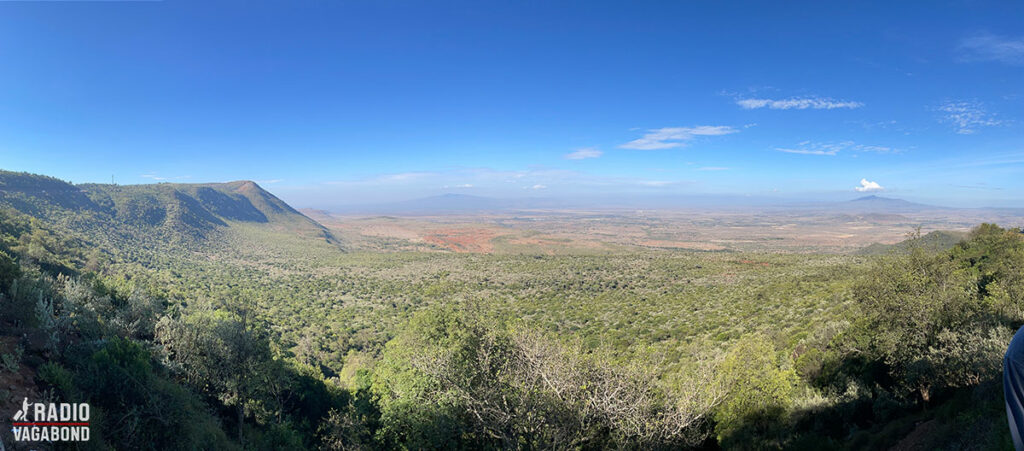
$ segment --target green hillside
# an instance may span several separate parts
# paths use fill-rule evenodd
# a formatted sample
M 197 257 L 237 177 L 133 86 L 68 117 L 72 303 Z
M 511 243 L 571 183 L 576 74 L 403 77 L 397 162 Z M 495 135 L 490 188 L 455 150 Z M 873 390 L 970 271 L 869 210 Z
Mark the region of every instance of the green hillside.
M 939 252 L 948 250 L 960 242 L 967 236 L 967 232 L 945 231 L 933 231 L 919 237 L 912 237 L 898 243 L 887 245 L 879 243 L 872 244 L 860 250 L 857 254 L 864 255 L 884 255 L 894 253 L 900 254 L 909 252 L 913 246 L 918 246 L 927 251 L 934 252 Z
M 0 205 L 45 221 L 74 235 L 112 247 L 141 244 L 162 249 L 168 241 L 177 247 L 194 248 L 209 240 L 222 238 L 224 232 L 236 224 L 262 225 L 281 232 L 317 238 L 329 243 L 337 244 L 335 237 L 319 223 L 305 216 L 251 181 L 201 184 L 177 184 L 167 183 L 140 185 L 72 184 L 50 177 L 32 174 L 0 171 Z

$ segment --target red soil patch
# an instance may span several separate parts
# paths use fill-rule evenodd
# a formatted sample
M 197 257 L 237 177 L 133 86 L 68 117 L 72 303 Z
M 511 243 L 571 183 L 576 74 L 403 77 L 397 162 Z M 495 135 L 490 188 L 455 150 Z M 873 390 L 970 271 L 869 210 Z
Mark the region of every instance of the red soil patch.
M 640 242 L 639 245 L 649 247 L 683 249 L 702 250 L 709 251 L 724 250 L 726 247 L 706 242 L 684 241 L 658 240 L 646 240 Z
M 445 247 L 455 252 L 462 253 L 491 253 L 494 249 L 493 244 L 491 240 L 498 235 L 493 230 L 476 228 L 470 229 L 448 229 L 436 229 L 428 231 L 423 238 L 427 242 Z

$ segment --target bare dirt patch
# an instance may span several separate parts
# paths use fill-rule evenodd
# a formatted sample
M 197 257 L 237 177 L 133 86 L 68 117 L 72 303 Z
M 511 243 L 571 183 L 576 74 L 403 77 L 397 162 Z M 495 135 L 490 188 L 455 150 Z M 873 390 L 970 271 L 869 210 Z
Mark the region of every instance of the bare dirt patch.
M 493 230 L 482 228 L 442 228 L 428 231 L 423 237 L 426 242 L 445 247 L 457 253 L 491 253 L 495 250 L 492 241 L 498 234 Z
M 724 250 L 726 247 L 706 242 L 682 241 L 656 240 L 646 240 L 638 243 L 639 245 L 647 247 L 652 247 L 678 249 L 685 249 L 711 251 Z

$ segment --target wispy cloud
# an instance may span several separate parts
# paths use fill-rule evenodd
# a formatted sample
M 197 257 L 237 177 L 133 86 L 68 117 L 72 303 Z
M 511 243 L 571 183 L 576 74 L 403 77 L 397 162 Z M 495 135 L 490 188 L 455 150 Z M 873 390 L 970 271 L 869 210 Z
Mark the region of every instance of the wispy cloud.
M 272 179 L 268 180 L 257 180 L 256 183 L 261 185 L 272 184 L 278 183 L 283 181 L 283 179 Z
M 781 110 L 798 109 L 798 110 L 811 109 L 853 109 L 863 107 L 863 103 L 854 101 L 838 100 L 822 97 L 793 97 L 795 98 L 779 99 L 755 98 L 737 99 L 735 103 L 744 109 L 754 109 L 765 108 Z
M 157 181 L 182 180 L 192 178 L 188 175 L 182 176 L 175 176 L 171 177 L 161 176 L 153 173 L 144 174 L 140 175 L 141 178 L 145 178 L 150 179 Z
M 643 180 L 635 182 L 639 185 L 651 187 L 662 187 L 675 185 L 681 183 L 676 181 L 651 180 Z
M 616 192 L 620 190 L 661 189 L 695 183 L 691 181 L 671 181 L 653 180 L 637 177 L 592 174 L 579 171 L 540 167 L 517 170 L 502 170 L 485 168 L 449 168 L 445 170 L 381 174 L 368 177 L 319 183 L 316 189 L 324 192 L 343 193 L 346 199 L 371 199 L 400 197 L 399 193 L 431 193 L 446 190 L 472 190 L 483 195 L 507 194 L 510 189 L 520 192 L 538 192 L 575 193 L 588 191 L 599 192 Z
M 801 149 L 775 148 L 776 150 L 782 152 L 795 154 L 814 155 L 833 156 L 837 154 L 839 150 L 824 150 L 816 149 L 818 150 Z
M 593 158 L 598 158 L 602 156 L 603 152 L 597 149 L 598 148 L 589 147 L 587 148 L 582 148 L 567 154 L 563 157 L 566 159 L 573 160 L 579 160 Z
M 704 171 L 722 171 L 731 169 L 727 167 L 726 167 L 711 166 L 707 167 L 702 167 L 697 170 Z
M 816 143 L 808 141 L 804 141 L 794 147 L 780 148 L 774 149 L 780 152 L 795 154 L 827 156 L 834 156 L 843 151 L 885 153 L 898 153 L 902 150 L 891 147 L 876 145 L 864 145 L 858 144 L 852 141 L 846 141 L 831 143 Z
M 978 190 L 997 191 L 1001 191 L 1004 189 L 1000 187 L 992 187 L 987 185 L 989 184 L 982 182 L 978 182 L 976 183 L 967 185 L 961 184 L 951 184 L 950 186 L 961 188 Z
M 860 186 L 854 187 L 855 190 L 859 192 L 868 192 L 881 191 L 885 189 L 876 182 L 867 180 L 866 178 L 862 178 L 860 182 Z
M 1024 65 L 1024 37 L 1002 37 L 987 33 L 982 33 L 963 39 L 958 46 L 959 59 L 964 62 L 993 61 L 1013 65 Z
M 938 109 L 943 115 L 942 120 L 955 126 L 958 134 L 972 134 L 976 132 L 978 128 L 1001 125 L 1003 121 L 995 119 L 994 115 L 988 112 L 982 103 L 977 101 L 952 101 L 939 106 Z
M 735 128 L 728 126 L 696 126 L 694 127 L 671 127 L 648 130 L 644 136 L 619 146 L 620 148 L 640 150 L 653 150 L 683 147 L 691 140 L 699 136 L 717 136 L 739 132 Z
M 418 171 L 420 172 L 404 172 L 400 173 L 384 174 L 369 178 L 356 180 L 351 180 L 329 181 L 324 183 L 330 185 L 380 185 L 403 184 L 415 182 L 440 175 L 435 172 Z
M 855 149 L 868 152 L 883 153 L 896 152 L 897 150 L 891 147 L 871 145 L 858 145 Z

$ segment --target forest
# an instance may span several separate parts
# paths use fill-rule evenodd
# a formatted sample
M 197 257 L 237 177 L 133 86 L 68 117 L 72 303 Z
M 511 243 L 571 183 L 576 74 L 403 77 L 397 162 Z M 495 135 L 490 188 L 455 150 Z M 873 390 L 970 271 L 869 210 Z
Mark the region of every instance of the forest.
M 1011 447 L 1002 399 L 1001 360 L 1009 340 L 1024 321 L 1024 238 L 1021 229 L 981 223 L 953 246 L 938 246 L 918 231 L 887 251 L 867 254 L 702 252 L 685 250 L 621 251 L 590 255 L 494 255 L 346 249 L 344 242 L 259 188 L 246 185 L 72 185 L 46 177 L 3 172 L 0 203 L 0 404 L 12 412 L 23 397 L 90 403 L 94 414 L 92 440 L 74 445 L 84 449 L 674 449 L 1000 449 Z

